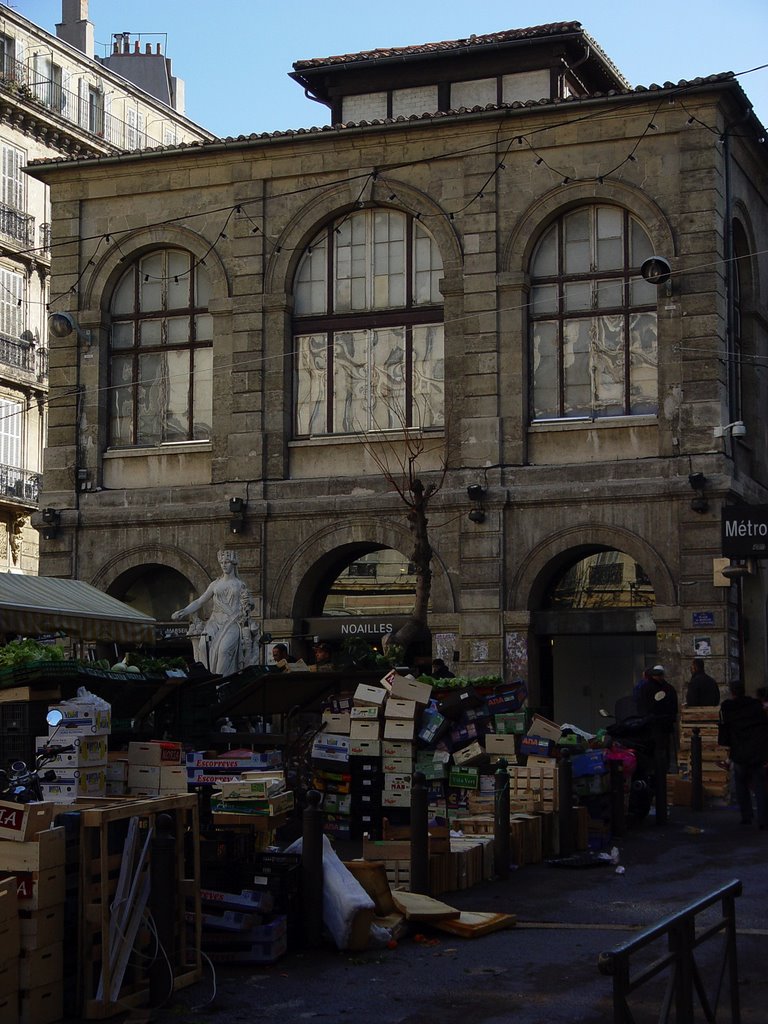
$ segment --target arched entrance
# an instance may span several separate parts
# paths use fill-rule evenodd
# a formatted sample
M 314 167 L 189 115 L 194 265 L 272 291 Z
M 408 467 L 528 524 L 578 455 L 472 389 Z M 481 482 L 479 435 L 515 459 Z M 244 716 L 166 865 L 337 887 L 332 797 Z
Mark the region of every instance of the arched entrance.
M 158 654 L 165 656 L 189 656 L 190 644 L 187 636 L 188 622 L 174 623 L 171 618 L 173 612 L 189 603 L 195 595 L 194 587 L 186 576 L 177 569 L 159 563 L 149 563 L 129 568 L 118 575 L 107 588 L 107 593 L 135 609 L 153 617 L 158 624 L 155 645 Z
M 656 597 L 653 585 L 643 566 L 627 553 L 611 548 L 573 549 L 563 554 L 552 567 L 540 590 L 539 605 L 532 613 L 532 625 L 539 646 L 540 702 L 559 723 L 567 722 L 593 732 L 604 723 L 598 713 L 601 706 L 611 712 L 617 699 L 629 694 L 644 668 L 656 661 L 656 626 L 652 615 Z

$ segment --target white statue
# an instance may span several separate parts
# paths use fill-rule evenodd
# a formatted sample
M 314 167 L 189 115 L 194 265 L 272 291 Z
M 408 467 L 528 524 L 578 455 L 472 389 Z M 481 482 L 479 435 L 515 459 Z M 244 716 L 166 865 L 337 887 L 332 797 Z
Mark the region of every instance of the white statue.
M 172 614 L 172 620 L 191 618 L 190 634 L 197 659 L 214 674 L 225 676 L 236 672 L 257 660 L 258 648 L 258 630 L 253 617 L 254 602 L 247 586 L 239 577 L 237 569 L 238 561 L 237 553 L 232 550 L 221 550 L 216 554 L 223 573 L 194 602 Z M 208 618 L 202 623 L 195 613 L 212 601 L 212 609 Z

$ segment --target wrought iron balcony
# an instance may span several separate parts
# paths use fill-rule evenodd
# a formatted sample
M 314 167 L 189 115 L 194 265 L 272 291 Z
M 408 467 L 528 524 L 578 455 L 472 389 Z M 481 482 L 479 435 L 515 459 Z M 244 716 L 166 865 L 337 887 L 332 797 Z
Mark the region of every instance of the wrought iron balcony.
M 38 504 L 42 478 L 41 474 L 36 473 L 15 467 L 0 464 L 0 499 L 11 500 L 17 500 L 26 504 Z
M 34 217 L 4 204 L 0 203 L 0 233 L 16 241 L 25 246 L 34 246 Z
M 47 380 L 48 376 L 48 352 L 47 348 L 17 339 L 11 338 L 0 334 L 0 364 L 17 369 L 34 375 L 39 382 Z

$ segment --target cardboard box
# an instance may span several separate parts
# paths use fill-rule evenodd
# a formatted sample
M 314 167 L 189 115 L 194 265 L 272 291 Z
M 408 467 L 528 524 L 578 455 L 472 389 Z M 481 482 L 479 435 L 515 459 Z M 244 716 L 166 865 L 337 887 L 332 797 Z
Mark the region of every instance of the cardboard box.
M 351 717 L 349 712 L 338 712 L 324 711 L 322 714 L 322 720 L 328 732 L 345 735 L 350 735 L 350 725 Z
M 556 743 L 561 737 L 562 731 L 560 726 L 538 714 L 534 714 L 529 728 L 527 734 L 531 736 L 535 736 L 551 740 Z
M 34 987 L 47 985 L 63 980 L 63 942 L 55 942 L 46 946 L 23 953 L 19 961 L 19 980 L 20 988 L 28 990 Z
M 71 737 L 109 734 L 111 730 L 111 709 L 95 702 L 84 700 L 70 700 L 51 705 L 51 709 L 55 709 L 61 712 L 63 716 L 62 724 L 51 728 L 49 736 L 55 739 L 57 744 L 65 745 L 71 741 Z
M 410 807 L 410 801 L 411 797 L 410 790 L 406 791 L 400 791 L 386 790 L 382 792 L 382 808 L 391 807 Z
M 479 787 L 479 781 L 480 775 L 478 769 L 469 767 L 455 767 L 450 769 L 448 780 L 449 787 L 471 790 L 477 790 Z
M 128 795 L 128 786 L 127 781 L 113 781 L 108 779 L 106 786 L 106 796 L 123 796 Z
M 161 769 L 159 763 L 155 765 L 141 764 L 134 764 L 130 763 L 128 773 L 128 786 L 130 790 L 140 789 L 159 790 Z
M 35 911 L 20 911 L 19 916 L 20 948 L 24 950 L 33 950 L 53 943 L 62 941 L 64 936 L 64 905 L 58 905 Z
M 15 879 L 8 877 L 0 877 L 0 922 L 15 919 L 18 915 L 18 904 Z
M 128 776 L 129 763 L 127 759 L 115 759 L 111 758 L 107 761 L 106 768 L 106 778 L 108 783 L 113 782 L 122 782 L 127 784 Z
M 353 707 L 349 713 L 351 721 L 358 720 L 375 720 L 379 719 L 380 709 L 378 706 L 369 705 L 367 706 Z
M 29 840 L 37 833 L 49 827 L 52 816 L 52 808 L 48 805 L 41 803 L 18 804 L 4 801 L 0 801 L 0 839 L 7 839 L 22 842 Z
M 33 989 L 20 992 L 19 1013 L 19 1024 L 53 1024 L 63 1018 L 63 982 L 59 981 L 51 984 L 38 986 Z
M 403 758 L 397 757 L 392 758 L 383 758 L 381 767 L 383 772 L 387 774 L 410 774 L 413 770 L 413 760 L 409 757 Z
M 411 738 L 406 740 L 394 738 L 389 738 L 385 737 L 382 741 L 381 746 L 381 757 L 408 757 L 412 759 L 414 757 L 415 745 Z
M 374 721 L 368 720 L 353 720 L 350 724 L 350 739 L 355 740 L 367 740 L 374 741 L 380 739 L 380 724 L 378 720 Z
M 316 759 L 322 760 L 335 761 L 343 763 L 349 760 L 350 737 L 343 735 L 320 733 L 313 740 L 311 756 Z
M 145 743 L 137 742 L 128 742 L 128 762 L 133 765 L 157 766 L 166 765 L 179 765 L 184 763 L 184 753 L 180 742 L 162 741 L 150 741 Z
M 351 738 L 349 753 L 351 757 L 381 757 L 381 741 L 377 740 L 368 740 Z
M 24 842 L 0 842 L 0 874 L 13 874 L 18 871 L 42 871 L 63 865 L 65 861 L 65 830 L 62 826 L 40 832 L 33 840 Z
M 359 684 L 354 693 L 353 701 L 356 706 L 373 706 L 378 708 L 382 707 L 387 696 L 388 692 L 385 688 L 363 684 Z
M 406 719 L 411 720 L 415 719 L 416 711 L 416 703 L 412 700 L 390 697 L 387 701 L 384 710 L 385 719 Z
M 409 773 L 401 774 L 389 774 L 384 776 L 384 783 L 383 792 L 410 792 L 412 783 L 412 775 Z
M 413 720 L 395 718 L 385 719 L 384 734 L 385 739 L 397 739 L 412 742 L 414 737 L 415 723 Z
M 3 1001 L 8 997 L 13 996 L 14 1000 L 18 1000 L 19 976 L 19 966 L 18 943 L 11 954 L 10 949 L 10 944 L 0 935 L 0 950 L 3 954 L 0 964 L 0 1022 L 13 1021 L 17 1019 L 3 1008 Z M 18 930 L 15 935 L 18 941 Z
M 505 756 L 516 756 L 515 735 L 497 734 L 487 734 L 484 741 L 486 751 L 490 754 Z
M 82 766 L 106 764 L 107 760 L 107 741 L 106 736 L 78 736 L 73 738 L 64 737 L 60 745 L 72 745 L 75 749 L 67 753 L 62 752 L 52 758 L 46 759 L 45 768 L 57 769 L 78 768 Z M 51 741 L 49 737 L 36 737 L 35 746 L 37 754 L 46 749 Z M 54 747 L 59 745 L 58 737 L 53 742 Z
M 226 800 L 251 799 L 263 799 L 286 790 L 285 773 L 281 771 L 260 773 L 256 775 L 251 775 L 238 781 L 223 782 L 219 787 L 222 799 Z
M 249 750 L 231 751 L 228 756 L 223 754 L 212 758 L 203 751 L 189 752 L 186 757 L 187 768 L 202 771 L 206 774 L 215 773 L 233 775 L 239 775 L 241 770 L 256 769 L 267 769 L 282 766 L 282 753 L 278 750 L 256 752 Z M 329 737 L 325 734 L 322 740 L 327 741 Z
M 430 699 L 432 690 L 432 685 L 415 679 L 396 674 L 391 679 L 391 696 L 395 698 L 399 698 L 413 701 L 421 705 L 426 705 Z
M 159 789 L 161 793 L 174 792 L 187 792 L 187 781 L 186 768 L 180 765 L 168 765 L 164 764 L 160 766 Z
M 38 872 L 17 872 L 15 877 L 17 881 L 17 894 L 20 910 L 35 911 L 63 904 L 65 899 L 65 871 L 63 865 Z
M 484 758 L 486 754 L 479 742 L 475 741 L 467 746 L 453 752 L 453 760 L 455 764 L 459 766 L 471 764 Z
M 494 715 L 494 722 L 497 734 L 514 735 L 521 735 L 525 733 L 529 726 L 530 722 L 530 714 L 526 711 L 520 711 L 516 712 L 499 714 Z

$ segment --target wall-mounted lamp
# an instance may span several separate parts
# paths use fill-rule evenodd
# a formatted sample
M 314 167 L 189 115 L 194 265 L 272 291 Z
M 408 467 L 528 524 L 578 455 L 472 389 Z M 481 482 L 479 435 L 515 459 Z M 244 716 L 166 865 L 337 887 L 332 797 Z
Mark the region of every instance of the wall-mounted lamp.
M 44 540 L 49 540 L 55 539 L 58 534 L 61 517 L 60 511 L 51 507 L 46 507 L 41 510 L 41 516 L 44 525 L 41 534 Z
M 709 508 L 708 502 L 704 492 L 706 486 L 707 480 L 704 474 L 700 473 L 691 473 L 688 478 L 691 488 L 696 492 L 695 497 L 691 500 L 690 507 L 692 511 L 702 514 L 707 512 Z
M 245 528 L 245 510 L 246 504 L 244 499 L 239 497 L 234 497 L 229 499 L 229 509 L 232 517 L 229 524 L 229 529 L 232 534 L 239 534 L 243 532 Z
M 743 421 L 739 420 L 722 426 L 717 426 L 713 428 L 713 434 L 715 438 L 721 438 L 730 432 L 732 437 L 737 437 L 742 438 L 746 436 L 747 432 L 746 427 Z
M 728 579 L 738 579 L 757 574 L 757 568 L 755 560 L 751 559 L 743 560 L 732 560 L 731 563 L 720 570 L 721 574 Z
M 467 494 L 470 501 L 474 502 L 475 506 L 468 514 L 468 519 L 474 523 L 483 523 L 486 517 L 484 509 L 482 507 L 482 501 L 486 492 L 485 488 L 479 484 L 472 484 L 467 487 Z
M 664 257 L 653 255 L 644 261 L 641 266 L 640 271 L 641 275 L 645 281 L 658 287 L 669 284 L 671 277 L 671 267 L 668 261 Z
M 67 337 L 74 332 L 81 341 L 86 351 L 90 349 L 91 343 L 91 332 L 82 330 L 77 323 L 71 314 L 64 312 L 54 312 L 48 316 L 48 329 L 51 336 L 58 339 L 62 339 Z

